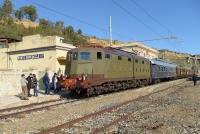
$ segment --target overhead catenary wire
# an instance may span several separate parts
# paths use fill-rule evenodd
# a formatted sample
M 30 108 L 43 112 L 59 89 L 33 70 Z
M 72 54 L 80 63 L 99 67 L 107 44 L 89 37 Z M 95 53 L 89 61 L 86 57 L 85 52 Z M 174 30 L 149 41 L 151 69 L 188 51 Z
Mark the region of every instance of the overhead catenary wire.
M 59 14 L 72 19 L 82 23 L 90 26 L 98 29 L 103 30 L 109 33 L 109 32 L 110 31 L 105 29 L 94 25 L 83 21 L 70 16 L 65 14 L 52 9 L 39 4 L 29 0 L 26 0 L 29 2 L 44 8 Z M 128 38 L 132 38 L 124 35 L 122 35 L 118 33 L 113 32 L 111 33 L 117 35 L 122 36 Z
M 167 27 L 162 24 L 152 16 L 139 5 L 133 0 L 130 0 L 137 6 L 150 17 L 164 28 L 169 32 L 172 34 L 173 32 L 167 28 Z M 183 48 L 180 43 L 178 44 Z M 184 49 L 183 50 L 187 53 Z
M 124 8 L 113 0 L 111 0 L 111 1 L 123 10 L 134 18 L 148 28 L 156 34 L 162 38 L 165 38 L 163 36 L 158 33 L 150 27 L 136 17 Z M 170 44 L 175 48 L 180 51 L 177 47 L 170 42 L 168 40 L 164 39 L 166 41 Z

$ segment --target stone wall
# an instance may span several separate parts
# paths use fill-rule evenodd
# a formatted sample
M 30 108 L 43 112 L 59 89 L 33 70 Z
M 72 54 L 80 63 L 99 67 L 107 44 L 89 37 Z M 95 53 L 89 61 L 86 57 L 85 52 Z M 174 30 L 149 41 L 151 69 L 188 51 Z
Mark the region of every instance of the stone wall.
M 28 70 L 23 71 L 21 70 L 9 70 L 5 69 L 7 70 L 0 70 L 0 97 L 10 95 L 17 95 L 21 94 L 21 83 L 20 85 L 21 74 L 25 74 L 26 78 L 27 77 L 29 73 L 33 73 L 37 74 L 37 71 L 35 70 L 28 71 Z
M 52 77 L 54 73 L 51 69 L 46 69 L 46 71 L 42 71 L 34 70 L 19 70 L 5 69 L 1 69 L 0 72 L 0 97 L 4 96 L 13 95 L 20 95 L 22 91 L 21 90 L 21 83 L 20 85 L 21 74 L 24 74 L 26 78 L 30 73 L 35 74 L 37 74 L 36 75 L 38 82 L 37 89 L 44 90 L 43 77 L 45 73 L 46 72 L 50 73 L 49 74 L 50 81 L 51 83 Z M 33 91 L 31 91 L 32 94 Z M 34 89 L 30 89 L 32 90 Z

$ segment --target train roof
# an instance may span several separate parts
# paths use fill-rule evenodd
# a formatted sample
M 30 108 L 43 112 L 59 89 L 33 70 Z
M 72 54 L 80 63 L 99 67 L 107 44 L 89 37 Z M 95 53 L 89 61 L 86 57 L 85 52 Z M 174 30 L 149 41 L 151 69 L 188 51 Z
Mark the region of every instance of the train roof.
M 93 46 L 79 46 L 71 51 L 81 51 L 79 50 L 84 51 L 98 50 L 102 50 L 106 53 L 117 55 L 121 56 L 125 56 L 131 58 L 139 59 L 140 60 L 149 61 L 149 59 L 144 58 L 133 53 L 125 51 L 120 49 L 109 47 L 104 47 L 96 45 L 95 46 L 91 45 Z
M 176 67 L 177 66 L 171 63 L 166 62 L 157 60 L 152 60 L 154 59 L 150 60 L 152 64 L 164 66 L 172 67 Z

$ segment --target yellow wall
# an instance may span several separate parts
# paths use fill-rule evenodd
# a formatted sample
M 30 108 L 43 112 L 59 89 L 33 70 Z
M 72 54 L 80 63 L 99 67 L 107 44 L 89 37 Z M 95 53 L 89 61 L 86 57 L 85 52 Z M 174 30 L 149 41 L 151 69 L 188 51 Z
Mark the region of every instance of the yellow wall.
M 35 66 L 37 69 L 42 71 L 46 69 L 44 68 L 51 68 L 54 72 L 56 69 L 56 55 L 55 50 L 46 50 L 48 51 L 44 51 L 36 52 L 26 53 L 20 54 L 10 55 L 10 59 L 9 63 L 11 68 L 13 67 L 13 69 L 29 69 L 31 67 Z M 33 55 L 36 54 L 44 54 L 44 58 L 38 59 L 21 60 L 18 60 L 17 57 L 20 56 Z
M 60 59 L 57 59 L 56 62 L 56 66 L 57 72 L 56 70 L 57 74 L 59 69 L 61 70 L 61 74 L 65 75 L 64 74 L 65 72 L 66 58 L 67 50 L 58 50 L 57 48 L 56 52 L 56 56 L 57 58 L 62 57 L 64 58 Z
M 62 70 L 63 75 L 65 71 L 65 62 L 64 58 L 61 60 L 56 59 L 59 57 L 66 57 L 66 52 L 70 49 L 76 48 L 74 46 L 70 44 L 62 43 L 63 38 L 58 36 L 44 36 L 44 37 L 38 34 L 36 35 L 27 36 L 23 37 L 23 38 L 22 42 L 10 43 L 9 46 L 8 52 L 12 52 L 13 53 L 8 56 L 11 57 L 7 59 L 7 54 L 1 52 L 2 51 L 6 52 L 8 50 L 1 47 L 0 51 L 0 69 L 7 69 L 7 60 L 8 62 L 8 69 L 30 69 L 30 67 L 35 67 L 32 69 L 37 69 L 40 71 L 45 71 L 46 67 L 50 69 L 54 72 L 58 73 L 59 70 Z M 21 60 L 17 60 L 18 56 L 36 55 L 34 54 L 44 54 L 44 58 L 37 59 Z M 46 49 L 44 52 L 35 48 L 41 48 L 41 47 L 45 49 L 45 47 L 47 48 L 52 45 L 52 48 L 50 48 L 55 50 L 50 50 Z M 26 53 L 28 52 L 26 50 L 30 51 L 28 50 L 32 49 L 31 52 Z M 24 50 L 24 53 L 20 52 L 20 50 Z M 37 52 L 32 52 L 34 51 L 36 51 Z
M 9 46 L 9 51 L 12 51 L 21 50 L 35 48 L 41 47 L 54 46 L 61 46 L 74 48 L 75 47 L 69 44 L 63 43 L 60 41 L 64 39 L 63 38 L 58 36 L 46 36 L 44 37 L 38 34 L 36 35 L 27 36 L 23 37 L 23 38 L 22 42 L 10 43 Z
M 8 67 L 7 62 L 8 59 L 6 58 L 8 58 L 6 53 L 4 52 L 7 52 L 7 48 L 0 48 L 0 69 L 7 69 L 7 65 Z

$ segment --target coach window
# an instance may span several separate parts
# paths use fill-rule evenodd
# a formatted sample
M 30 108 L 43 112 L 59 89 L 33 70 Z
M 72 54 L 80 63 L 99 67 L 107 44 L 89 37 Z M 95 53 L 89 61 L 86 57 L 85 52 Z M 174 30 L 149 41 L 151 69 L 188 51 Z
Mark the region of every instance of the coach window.
M 138 63 L 138 60 L 136 58 L 135 62 Z
M 131 62 L 131 58 L 128 58 L 128 61 Z
M 102 60 L 102 53 L 101 52 L 97 52 L 97 60 Z
M 110 58 L 110 54 L 105 54 L 105 58 Z
M 122 60 L 122 57 L 120 56 L 118 56 L 118 60 Z
M 78 52 L 74 52 L 73 55 L 73 60 L 77 60 L 78 58 Z
M 144 64 L 144 61 L 142 61 L 142 64 Z
M 80 52 L 80 60 L 89 60 L 90 58 L 90 52 Z

